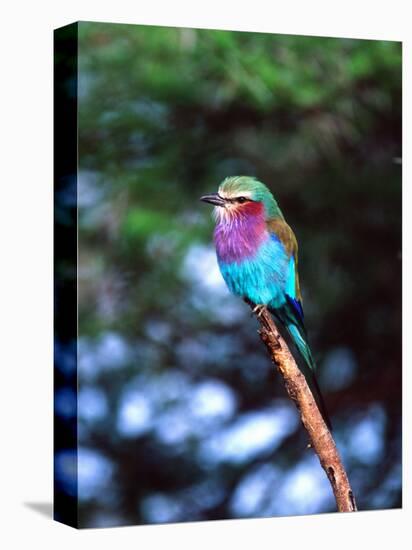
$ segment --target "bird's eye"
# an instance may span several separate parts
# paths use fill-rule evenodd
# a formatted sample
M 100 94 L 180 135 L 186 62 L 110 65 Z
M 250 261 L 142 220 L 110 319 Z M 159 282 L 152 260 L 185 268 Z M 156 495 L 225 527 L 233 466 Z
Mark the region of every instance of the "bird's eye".
M 237 197 L 237 202 L 243 204 L 241 203 L 245 203 L 248 199 L 245 197 L 239 197 L 238 199 Z

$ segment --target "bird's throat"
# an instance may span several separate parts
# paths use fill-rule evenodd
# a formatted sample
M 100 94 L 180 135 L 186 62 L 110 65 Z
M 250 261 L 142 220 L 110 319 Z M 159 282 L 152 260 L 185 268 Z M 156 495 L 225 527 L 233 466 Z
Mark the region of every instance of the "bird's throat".
M 214 234 L 214 237 L 218 259 L 226 263 L 234 262 L 238 263 L 244 260 L 254 258 L 262 243 L 270 237 L 266 228 L 264 208 L 262 203 L 251 202 L 235 210 L 224 212 L 218 218 Z

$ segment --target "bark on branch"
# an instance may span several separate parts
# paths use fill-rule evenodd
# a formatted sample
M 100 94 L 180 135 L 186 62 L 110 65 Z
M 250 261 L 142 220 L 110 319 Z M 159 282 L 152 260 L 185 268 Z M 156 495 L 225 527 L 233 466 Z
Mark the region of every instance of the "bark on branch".
M 307 431 L 311 445 L 318 457 L 321 465 L 325 471 L 332 487 L 337 506 L 338 512 L 352 512 L 357 510 L 354 494 L 350 486 L 346 472 L 340 458 L 335 442 L 322 417 L 304 376 L 299 369 L 286 343 L 280 334 L 271 315 L 266 308 L 262 308 L 257 316 L 260 326 L 259 334 L 279 372 L 282 376 L 288 394 L 298 408 L 302 422 Z

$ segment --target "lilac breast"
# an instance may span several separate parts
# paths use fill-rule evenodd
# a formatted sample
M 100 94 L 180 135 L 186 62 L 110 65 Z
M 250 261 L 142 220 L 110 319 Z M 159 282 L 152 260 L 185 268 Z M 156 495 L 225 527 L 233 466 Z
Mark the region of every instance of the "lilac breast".
M 227 223 L 225 220 L 220 221 L 216 226 L 214 233 L 214 238 L 218 260 L 227 263 L 237 263 L 253 258 L 256 254 L 261 244 L 269 239 L 269 234 L 266 229 L 265 223 L 263 217 L 259 216 L 236 216 Z

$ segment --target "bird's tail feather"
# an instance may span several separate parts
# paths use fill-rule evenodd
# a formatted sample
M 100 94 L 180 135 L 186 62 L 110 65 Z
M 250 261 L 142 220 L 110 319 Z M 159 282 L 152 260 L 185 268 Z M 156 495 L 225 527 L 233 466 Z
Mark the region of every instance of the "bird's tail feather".
M 333 429 L 331 423 L 326 407 L 315 373 L 316 365 L 309 346 L 304 337 L 300 332 L 298 327 L 293 324 L 287 325 L 287 329 L 291 337 L 302 357 L 305 363 L 302 368 L 303 372 L 324 420 L 329 429 Z
M 305 376 L 307 382 L 324 420 L 329 429 L 332 430 L 332 426 L 326 407 L 320 388 L 315 375 L 316 365 L 309 346 L 307 342 L 307 338 L 304 326 L 302 321 L 295 322 L 291 318 L 291 311 L 278 310 L 272 311 L 286 328 L 304 361 L 300 368 Z

